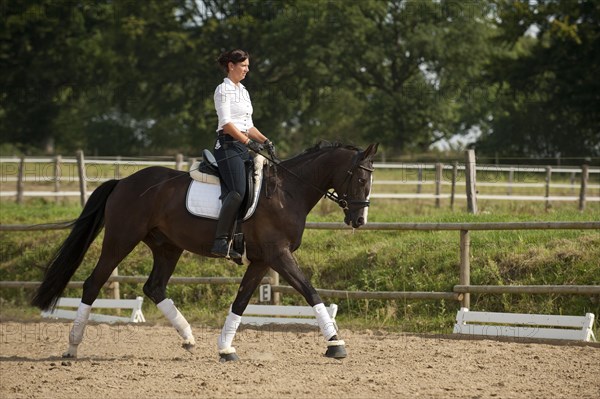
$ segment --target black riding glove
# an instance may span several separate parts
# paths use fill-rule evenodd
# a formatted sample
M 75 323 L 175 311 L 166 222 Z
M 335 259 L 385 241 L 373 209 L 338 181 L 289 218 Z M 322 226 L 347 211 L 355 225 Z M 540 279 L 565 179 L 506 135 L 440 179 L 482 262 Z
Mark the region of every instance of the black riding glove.
M 256 153 L 260 153 L 264 149 L 263 145 L 255 141 L 251 140 L 249 140 L 246 145 L 247 147 Z
M 272 159 L 275 160 L 277 159 L 274 145 L 270 140 L 266 140 L 264 143 L 265 147 L 269 154 Z

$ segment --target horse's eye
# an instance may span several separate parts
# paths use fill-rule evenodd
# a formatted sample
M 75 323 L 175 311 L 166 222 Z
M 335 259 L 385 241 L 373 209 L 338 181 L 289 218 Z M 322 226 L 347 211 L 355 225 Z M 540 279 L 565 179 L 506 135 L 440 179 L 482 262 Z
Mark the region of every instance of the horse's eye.
M 364 185 L 365 183 L 366 185 L 366 179 L 362 178 L 359 178 L 358 181 L 359 183 Z

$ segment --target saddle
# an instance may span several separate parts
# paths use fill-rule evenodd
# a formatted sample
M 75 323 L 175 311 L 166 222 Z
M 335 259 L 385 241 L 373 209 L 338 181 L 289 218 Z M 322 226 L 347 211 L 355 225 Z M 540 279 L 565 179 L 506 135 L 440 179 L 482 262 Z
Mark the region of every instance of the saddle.
M 214 184 L 220 184 L 220 177 L 218 169 L 218 165 L 216 160 L 213 154 L 209 150 L 205 149 L 203 151 L 203 160 L 198 162 L 193 163 L 190 168 L 190 176 L 193 180 L 205 183 Z
M 188 188 L 186 203 L 186 207 L 189 212 L 194 215 L 215 220 L 218 219 L 219 212 L 221 208 L 221 198 L 227 194 L 227 189 L 221 181 L 216 160 L 211 152 L 205 149 L 203 152 L 203 160 L 192 165 L 190 169 L 190 176 L 193 179 Z M 240 208 L 240 215 L 237 217 L 241 220 L 246 220 L 251 217 L 255 210 L 257 205 L 262 183 L 263 169 L 266 159 L 261 155 L 256 155 L 247 165 L 247 193 Z

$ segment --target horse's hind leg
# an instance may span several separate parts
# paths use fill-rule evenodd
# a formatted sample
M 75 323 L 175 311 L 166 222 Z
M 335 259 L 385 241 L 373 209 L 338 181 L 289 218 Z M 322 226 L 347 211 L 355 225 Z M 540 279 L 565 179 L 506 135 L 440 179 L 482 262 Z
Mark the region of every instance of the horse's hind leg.
M 135 247 L 140 241 L 133 238 L 133 232 L 127 232 L 132 235 L 125 241 L 122 237 L 116 237 L 107 230 L 105 234 L 100 257 L 92 273 L 84 282 L 82 299 L 80 304 L 71 330 L 69 336 L 69 347 L 62 357 L 77 357 L 77 347 L 82 341 L 91 310 L 91 306 L 98 296 L 101 288 L 106 283 L 112 272 L 117 266 Z
M 170 322 L 184 340 L 182 345 L 184 349 L 192 351 L 195 345 L 195 340 L 192 333 L 191 327 L 185 318 L 175 306 L 172 300 L 166 297 L 166 287 L 168 282 L 183 251 L 179 248 L 171 244 L 153 236 L 149 236 L 143 241 L 152 249 L 154 260 L 153 269 L 148 279 L 143 288 L 145 294 L 156 304 L 158 308 Z

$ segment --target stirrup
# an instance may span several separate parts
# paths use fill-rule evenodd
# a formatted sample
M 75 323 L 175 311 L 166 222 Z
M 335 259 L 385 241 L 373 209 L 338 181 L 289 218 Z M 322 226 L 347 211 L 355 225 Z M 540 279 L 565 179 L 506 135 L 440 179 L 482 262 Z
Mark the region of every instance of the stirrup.
M 241 259 L 242 255 L 240 254 L 232 248 L 228 240 L 224 239 L 217 239 L 214 244 L 211 250 L 211 254 L 215 256 L 222 257 L 229 259 Z

